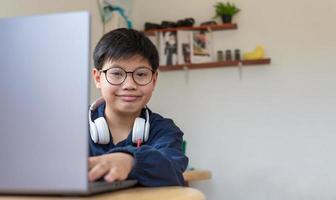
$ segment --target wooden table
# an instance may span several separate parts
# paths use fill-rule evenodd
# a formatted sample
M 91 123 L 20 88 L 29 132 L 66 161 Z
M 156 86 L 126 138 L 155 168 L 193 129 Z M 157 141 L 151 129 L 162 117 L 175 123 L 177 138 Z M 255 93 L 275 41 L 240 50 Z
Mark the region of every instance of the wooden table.
M 202 180 L 206 180 L 211 179 L 212 176 L 211 171 L 207 170 L 188 170 L 183 173 L 183 174 L 185 182 L 185 186 L 189 186 L 190 182 L 198 181 Z
M 171 187 L 157 187 L 153 188 L 137 187 L 102 194 L 88 197 L 69 197 L 35 196 L 0 196 L 0 200 L 40 200 L 44 199 L 51 200 L 107 200 L 205 200 L 205 196 L 201 192 L 196 189 L 187 187 L 178 187 L 175 186 Z
M 195 181 L 211 179 L 212 176 L 211 171 L 207 170 L 188 170 L 183 173 L 184 179 L 184 180 L 188 182 Z
M 0 200 L 34 200 L 32 199 L 40 200 L 44 199 L 51 200 L 58 200 L 62 199 L 69 200 L 122 200 L 159 200 L 205 200 L 205 196 L 199 191 L 193 188 L 188 187 L 157 187 L 153 188 L 143 187 L 135 187 L 128 189 L 101 194 L 88 197 L 70 197 L 48 196 L 0 196 Z M 204 180 L 210 179 L 212 175 L 209 170 L 186 170 L 183 174 L 187 186 L 189 185 L 189 182 Z

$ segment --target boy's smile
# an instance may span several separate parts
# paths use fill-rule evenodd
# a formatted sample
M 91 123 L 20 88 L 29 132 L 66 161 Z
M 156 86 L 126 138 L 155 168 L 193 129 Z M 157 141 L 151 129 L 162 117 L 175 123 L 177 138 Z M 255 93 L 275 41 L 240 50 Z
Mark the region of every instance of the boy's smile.
M 141 96 L 140 95 L 124 94 L 122 95 L 116 95 L 116 96 L 121 98 L 122 101 L 129 102 L 134 102 L 140 100 Z

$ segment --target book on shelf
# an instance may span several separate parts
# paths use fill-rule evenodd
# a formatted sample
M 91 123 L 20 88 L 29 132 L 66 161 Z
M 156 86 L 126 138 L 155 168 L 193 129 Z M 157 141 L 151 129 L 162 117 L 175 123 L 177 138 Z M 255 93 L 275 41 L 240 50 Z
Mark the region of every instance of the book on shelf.
M 161 66 L 170 65 L 177 65 L 178 63 L 178 50 L 177 46 L 178 40 L 176 31 L 168 31 L 166 32 L 160 32 L 159 35 L 159 50 L 160 64 Z
M 213 40 L 212 33 L 202 30 L 179 30 L 175 31 L 166 31 L 158 32 L 153 36 L 149 36 L 150 39 L 158 49 L 160 61 L 160 66 L 168 67 L 172 65 L 180 65 L 194 63 L 202 63 L 211 62 L 214 60 L 213 47 Z
M 191 31 L 187 31 L 179 30 L 178 32 L 177 30 L 178 44 L 178 64 L 186 64 L 191 63 L 191 54 L 192 44 L 191 46 L 192 38 L 192 33 Z
M 192 37 L 191 46 L 192 44 L 191 53 L 191 63 L 199 63 L 212 62 L 213 60 L 213 46 L 212 33 L 202 30 L 198 31 L 192 31 Z

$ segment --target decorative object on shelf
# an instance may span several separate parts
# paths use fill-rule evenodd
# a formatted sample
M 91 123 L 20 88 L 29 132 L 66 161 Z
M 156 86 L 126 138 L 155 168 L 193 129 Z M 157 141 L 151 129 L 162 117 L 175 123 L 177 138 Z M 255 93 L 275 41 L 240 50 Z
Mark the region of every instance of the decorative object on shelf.
M 148 22 L 147 21 L 144 25 L 144 30 L 146 31 L 156 29 L 160 29 L 163 27 L 159 24 Z
M 234 58 L 236 61 L 240 61 L 241 59 L 240 53 L 240 49 L 235 49 L 234 52 Z
M 246 60 L 256 60 L 263 59 L 265 56 L 265 52 L 264 48 L 260 45 L 258 45 L 252 52 L 248 52 L 243 54 L 243 59 Z
M 172 28 L 162 29 L 161 25 L 156 24 L 147 22 L 146 24 L 145 25 L 145 31 L 144 33 L 148 36 L 153 36 L 160 32 L 175 31 L 187 30 L 192 31 L 200 30 L 209 31 L 209 30 L 213 31 L 217 31 L 230 30 L 237 29 L 237 27 L 238 27 L 236 23 L 230 24 L 226 24 L 208 25 L 199 26 L 185 27 L 176 27 Z M 148 27 L 146 30 L 146 25 L 148 23 L 147 27 L 152 25 L 153 28 Z M 157 25 L 160 27 L 155 27 Z
M 210 62 L 215 59 L 213 49 L 212 33 L 204 30 L 197 30 L 193 31 L 185 30 L 179 30 L 177 31 L 169 31 L 159 32 L 159 37 L 158 39 L 159 43 L 158 47 L 159 51 L 160 62 L 160 66 L 170 67 L 174 65 L 180 64 L 178 65 L 193 63 L 199 63 Z
M 241 10 L 235 6 L 235 4 L 229 2 L 225 3 L 221 2 L 218 2 L 214 5 L 216 14 L 214 18 L 219 17 L 222 19 L 223 23 L 231 23 L 232 21 L 232 16 L 236 14 Z
M 217 61 L 223 61 L 224 59 L 224 55 L 222 50 L 218 50 L 217 53 Z
M 230 51 L 229 49 L 225 51 L 225 60 L 227 61 L 231 61 L 232 59 L 231 49 Z
M 210 21 L 206 21 L 201 23 L 200 25 L 203 26 L 216 25 L 217 25 L 217 22 L 212 20 Z
M 160 65 L 174 65 L 178 64 L 177 46 L 177 42 L 178 40 L 176 31 L 172 31 L 170 32 L 161 32 L 159 38 L 159 48 Z
M 198 31 L 192 31 L 192 38 L 191 45 L 192 43 L 191 56 L 191 63 L 200 63 L 209 62 L 213 60 L 213 41 L 212 32 L 204 31 L 205 30 L 202 30 Z
M 110 1 L 106 0 L 98 0 L 99 8 L 103 25 L 103 35 L 105 32 L 105 24 L 109 21 L 111 20 L 113 11 L 114 12 L 116 12 L 122 17 L 126 24 L 127 28 L 133 28 L 132 23 L 128 17 L 125 13 L 125 11 L 123 7 L 117 5 L 113 5 Z
M 167 28 L 172 28 L 177 27 L 176 23 L 171 21 L 162 21 L 161 24 L 161 28 L 164 28 L 162 29 Z
M 146 22 L 144 25 L 144 30 L 146 31 L 150 30 L 165 29 L 180 27 L 191 27 L 193 26 L 195 22 L 194 18 L 190 18 L 181 19 L 176 22 L 170 21 L 165 21 L 165 20 L 161 22 L 161 24 L 154 23 L 150 22 Z
M 176 24 L 177 27 L 191 27 L 193 26 L 195 22 L 194 18 L 187 18 L 179 20 L 178 20 Z
M 191 63 L 191 54 L 192 48 L 191 41 L 192 35 L 190 31 L 186 31 L 180 30 L 178 31 L 177 32 L 177 38 L 178 50 L 177 48 L 178 56 L 178 64 L 182 64 Z

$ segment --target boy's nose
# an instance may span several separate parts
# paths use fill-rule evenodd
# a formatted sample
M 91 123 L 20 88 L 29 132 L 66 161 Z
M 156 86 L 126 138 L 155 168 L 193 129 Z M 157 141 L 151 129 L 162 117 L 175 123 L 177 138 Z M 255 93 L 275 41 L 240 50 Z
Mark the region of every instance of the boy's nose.
M 137 86 L 137 85 L 133 79 L 132 74 L 127 73 L 126 76 L 126 78 L 124 82 L 123 83 L 123 88 L 131 89 L 135 89 Z

